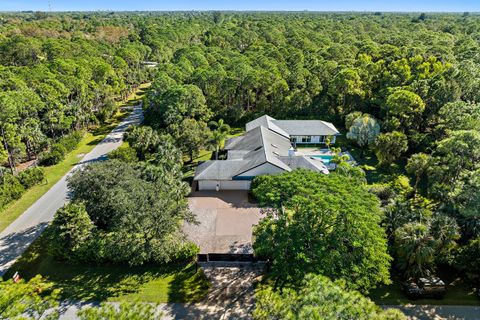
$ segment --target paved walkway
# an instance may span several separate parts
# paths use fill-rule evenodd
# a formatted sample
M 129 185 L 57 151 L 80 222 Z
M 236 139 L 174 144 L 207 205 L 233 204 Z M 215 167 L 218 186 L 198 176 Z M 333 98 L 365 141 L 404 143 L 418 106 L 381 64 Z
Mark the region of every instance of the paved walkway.
M 8 269 L 22 254 L 41 233 L 52 219 L 56 211 L 68 201 L 67 196 L 67 184 L 66 179 L 71 172 L 88 163 L 105 159 L 107 153 L 119 147 L 122 143 L 123 135 L 128 126 L 140 123 L 143 117 L 141 106 L 136 106 L 131 114 L 123 121 L 94 148 L 93 150 L 83 157 L 82 161 L 74 167 L 69 172 L 38 200 L 10 225 L 0 233 L 0 276 L 2 276 Z

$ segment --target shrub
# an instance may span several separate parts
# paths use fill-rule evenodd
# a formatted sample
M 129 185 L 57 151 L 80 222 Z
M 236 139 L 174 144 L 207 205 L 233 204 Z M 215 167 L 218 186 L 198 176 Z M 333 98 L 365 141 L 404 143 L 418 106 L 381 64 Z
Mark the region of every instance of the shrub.
M 70 152 L 77 148 L 78 145 L 83 137 L 83 133 L 80 131 L 75 131 L 65 136 L 60 139 L 56 144 L 64 147 L 66 151 L 66 153 Z
M 396 196 L 395 192 L 391 184 L 374 183 L 376 184 L 367 185 L 366 188 L 368 191 L 374 194 L 384 203 L 388 202 L 390 200 Z
M 54 165 L 60 162 L 65 159 L 65 154 L 67 153 L 66 148 L 61 145 L 57 144 L 54 144 L 50 151 L 44 152 L 40 155 L 40 164 L 45 166 L 49 166 Z
M 467 244 L 463 246 L 459 249 L 456 261 L 456 265 L 458 269 L 466 273 L 467 277 L 472 281 L 476 283 L 480 284 L 480 275 L 478 271 L 480 264 L 480 237 L 470 240 Z
M 86 256 L 86 251 L 92 238 L 92 233 L 95 228 L 86 211 L 85 206 L 81 203 L 69 203 L 57 211 L 47 234 L 50 241 L 49 249 L 52 255 L 58 258 L 62 258 L 67 260 L 74 261 L 88 260 L 90 257 Z
M 118 109 L 118 104 L 113 100 L 110 99 L 106 101 L 106 102 L 99 113 L 97 115 L 98 120 L 102 123 L 103 123 L 110 119 L 115 115 L 119 108 Z
M 39 184 L 44 178 L 44 172 L 43 168 L 39 167 L 34 167 L 25 170 L 21 172 L 18 176 L 18 178 L 20 182 L 26 189 L 30 188 L 35 185 Z
M 109 159 L 116 159 L 129 163 L 134 163 L 139 161 L 136 150 L 129 146 L 121 146 L 121 147 L 109 153 L 108 156 Z
M 81 131 L 75 131 L 66 136 L 65 136 L 58 140 L 58 142 L 53 145 L 49 151 L 43 152 L 39 155 L 41 165 L 48 166 L 54 165 L 60 162 L 65 159 L 65 155 L 70 152 L 74 150 L 78 145 L 82 139 L 83 135 Z
M 20 198 L 25 191 L 25 189 L 18 179 L 18 178 L 10 174 L 5 174 L 3 177 L 3 181 L 0 187 L 0 208 L 3 207 L 12 201 Z
M 196 255 L 200 252 L 200 248 L 194 243 L 189 241 L 184 243 L 178 251 L 173 258 L 176 261 L 192 261 Z

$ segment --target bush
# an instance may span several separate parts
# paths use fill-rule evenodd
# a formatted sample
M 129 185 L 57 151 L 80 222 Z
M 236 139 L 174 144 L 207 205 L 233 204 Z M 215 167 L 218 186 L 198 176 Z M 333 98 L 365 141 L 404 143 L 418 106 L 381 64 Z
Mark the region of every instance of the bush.
M 47 166 L 55 165 L 65 159 L 65 154 L 67 153 L 66 148 L 61 145 L 57 144 L 54 144 L 50 151 L 45 152 L 41 153 L 39 157 L 40 159 L 39 163 L 42 165 Z
M 44 178 L 44 172 L 43 168 L 39 167 L 34 167 L 25 170 L 21 172 L 18 176 L 18 178 L 20 182 L 26 189 L 30 188 L 35 185 L 39 184 Z
M 74 131 L 68 135 L 61 138 L 56 144 L 64 147 L 66 151 L 66 153 L 70 152 L 77 148 L 78 145 L 83 137 L 83 133 L 80 131 Z
M 189 241 L 184 243 L 178 251 L 173 258 L 176 261 L 192 261 L 196 255 L 200 252 L 200 248 L 194 243 Z
M 478 271 L 480 264 L 480 237 L 470 240 L 467 244 L 463 246 L 459 249 L 456 261 L 456 265 L 458 269 L 464 272 L 470 280 L 476 283 L 480 284 L 480 275 Z
M 49 240 L 49 250 L 52 255 L 56 257 L 71 261 L 90 260 L 87 250 L 92 239 L 92 233 L 95 228 L 86 211 L 85 206 L 81 203 L 69 203 L 57 211 L 50 227 L 47 233 Z
M 119 108 L 117 103 L 114 100 L 110 99 L 106 101 L 106 102 L 101 109 L 101 110 L 97 115 L 98 120 L 102 123 L 103 123 L 110 119 L 115 115 Z
M 109 159 L 117 159 L 127 163 L 134 163 L 139 161 L 136 150 L 129 146 L 121 146 L 121 147 L 109 153 L 108 156 Z
M 0 209 L 12 201 L 20 198 L 25 191 L 24 186 L 20 182 L 18 178 L 10 174 L 5 174 L 3 177 L 3 181 L 0 187 Z
M 39 155 L 40 161 L 38 162 L 42 165 L 47 166 L 55 165 L 65 159 L 65 155 L 70 152 L 74 150 L 78 145 L 82 139 L 83 135 L 81 131 L 75 131 L 68 135 L 63 137 L 56 143 L 51 147 L 49 151 L 43 152 Z

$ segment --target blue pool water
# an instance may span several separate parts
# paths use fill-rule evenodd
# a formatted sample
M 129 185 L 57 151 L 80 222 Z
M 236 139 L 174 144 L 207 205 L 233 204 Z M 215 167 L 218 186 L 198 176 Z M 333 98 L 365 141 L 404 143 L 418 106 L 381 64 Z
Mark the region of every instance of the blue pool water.
M 324 164 L 328 165 L 333 158 L 335 156 L 331 155 L 314 155 L 310 157 L 315 158 L 321 159 L 321 160 Z

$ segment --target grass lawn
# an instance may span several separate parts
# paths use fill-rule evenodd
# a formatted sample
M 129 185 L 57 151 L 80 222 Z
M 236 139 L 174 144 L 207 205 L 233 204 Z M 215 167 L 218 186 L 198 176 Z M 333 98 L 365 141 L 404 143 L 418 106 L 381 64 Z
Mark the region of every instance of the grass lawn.
M 44 183 L 35 186 L 27 190 L 22 197 L 6 206 L 0 214 L 0 231 L 3 230 L 34 203 L 54 185 L 74 166 L 80 161 L 82 157 L 93 149 L 98 143 L 102 141 L 107 134 L 116 127 L 121 120 L 129 113 L 125 111 L 119 111 L 114 117 L 103 125 L 90 132 L 87 132 L 77 148 L 73 151 L 69 153 L 63 161 L 53 166 L 45 167 L 45 179 Z M 128 98 L 122 105 L 129 105 L 138 101 L 150 84 L 149 83 L 139 86 L 135 92 L 131 94 Z
M 475 305 L 480 306 L 480 299 L 476 297 L 474 288 L 452 272 L 440 274 L 440 277 L 445 283 L 447 287 L 446 296 L 442 299 L 425 299 L 409 300 L 404 294 L 401 289 L 401 279 L 392 276 L 393 284 L 378 287 L 369 294 L 369 297 L 378 304 L 383 305 L 404 305 L 408 304 L 421 305 Z
M 46 251 L 47 243 L 42 235 L 30 247 L 8 272 L 5 276 L 6 279 L 10 278 L 13 272 L 17 271 L 26 279 L 40 274 L 54 285 L 55 289 L 61 289 L 61 299 L 80 301 L 136 301 L 160 303 L 167 302 L 195 302 L 201 300 L 207 292 L 210 286 L 209 282 L 200 268 L 197 273 L 194 263 L 173 264 L 164 266 L 160 265 L 149 265 L 137 267 L 131 267 L 127 265 L 90 265 L 86 264 L 76 265 L 54 260 Z

